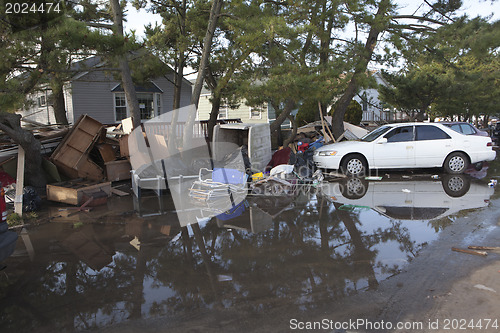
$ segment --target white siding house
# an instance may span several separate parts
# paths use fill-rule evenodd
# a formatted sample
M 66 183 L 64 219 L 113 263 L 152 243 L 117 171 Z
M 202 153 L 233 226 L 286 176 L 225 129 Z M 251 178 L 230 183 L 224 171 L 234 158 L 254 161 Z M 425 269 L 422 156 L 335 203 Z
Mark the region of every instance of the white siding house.
M 363 112 L 362 123 L 379 122 L 390 122 L 395 119 L 393 119 L 393 112 L 382 103 L 379 98 L 379 93 L 377 88 L 369 88 L 365 89 L 361 89 L 358 93 L 353 99 L 357 101 L 361 105 Z M 370 73 L 375 80 L 377 85 L 382 85 L 386 86 L 388 84 L 384 79 L 379 71 L 375 71 Z
M 228 105 L 222 103 L 219 110 L 219 115 L 218 119 L 239 119 L 245 123 L 269 123 L 275 120 L 275 113 L 273 108 L 267 103 L 265 103 L 260 106 L 249 106 L 245 104 L 245 100 L 242 100 L 237 108 L 232 108 Z M 212 104 L 210 101 L 211 96 L 210 92 L 204 89 L 200 97 L 197 115 L 198 120 L 209 120 Z

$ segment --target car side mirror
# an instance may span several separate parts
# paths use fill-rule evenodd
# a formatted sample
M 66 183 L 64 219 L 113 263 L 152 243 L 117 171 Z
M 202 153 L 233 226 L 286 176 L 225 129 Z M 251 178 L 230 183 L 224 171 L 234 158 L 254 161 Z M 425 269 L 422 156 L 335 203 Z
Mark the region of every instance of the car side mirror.
M 386 144 L 388 142 L 387 138 L 382 138 L 376 143 L 379 144 Z

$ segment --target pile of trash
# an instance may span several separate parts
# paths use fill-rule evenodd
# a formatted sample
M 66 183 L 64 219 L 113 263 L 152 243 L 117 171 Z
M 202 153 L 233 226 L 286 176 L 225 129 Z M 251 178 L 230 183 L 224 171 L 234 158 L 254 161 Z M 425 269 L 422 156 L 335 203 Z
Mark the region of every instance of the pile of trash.
M 295 195 L 300 192 L 309 193 L 317 187 L 324 178 L 320 170 L 315 170 L 314 164 L 312 158 L 314 149 L 308 144 L 308 148 L 294 153 L 290 147 L 286 147 L 275 152 L 272 156 L 271 160 L 263 172 L 256 173 L 251 175 L 251 182 L 249 186 L 251 195 L 276 196 L 291 195 Z M 317 139 L 319 145 L 321 139 Z

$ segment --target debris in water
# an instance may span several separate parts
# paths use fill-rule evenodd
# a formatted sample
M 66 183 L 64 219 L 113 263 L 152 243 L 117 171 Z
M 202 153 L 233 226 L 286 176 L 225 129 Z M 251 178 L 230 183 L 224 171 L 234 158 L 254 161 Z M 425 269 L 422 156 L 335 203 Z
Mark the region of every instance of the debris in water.
M 452 251 L 465 253 L 470 254 L 483 256 L 487 256 L 487 252 L 483 251 L 477 251 L 464 249 L 460 249 L 458 248 L 452 247 Z
M 402 189 L 402 192 L 407 193 L 411 193 L 411 190 L 407 189 Z
M 232 281 L 232 276 L 228 275 L 218 275 L 218 281 L 221 282 Z
M 468 246 L 469 249 L 478 250 L 500 250 L 500 247 L 496 247 L 480 246 Z
M 488 291 L 495 292 L 495 293 L 497 292 L 493 289 L 480 284 L 477 284 L 473 287 L 475 288 Z
M 365 177 L 365 180 L 382 180 L 382 177 L 370 176 L 369 177 Z

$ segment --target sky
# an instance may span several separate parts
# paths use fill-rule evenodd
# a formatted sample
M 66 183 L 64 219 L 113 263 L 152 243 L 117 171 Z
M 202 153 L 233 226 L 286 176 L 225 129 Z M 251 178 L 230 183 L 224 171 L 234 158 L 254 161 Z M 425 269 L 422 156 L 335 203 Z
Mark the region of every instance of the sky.
M 493 14 L 492 21 L 500 20 L 500 0 L 463 0 L 463 9 L 459 12 L 467 14 L 470 17 L 474 17 L 478 15 L 485 17 Z M 144 37 L 144 25 L 152 22 L 153 26 L 155 22 L 161 23 L 160 15 L 148 13 L 142 9 L 138 11 L 129 4 L 127 7 L 127 18 L 128 22 L 125 23 L 125 27 L 126 31 L 135 30 L 138 37 Z M 396 0 L 402 8 L 405 8 L 404 13 L 413 13 L 423 1 L 411 0 Z

